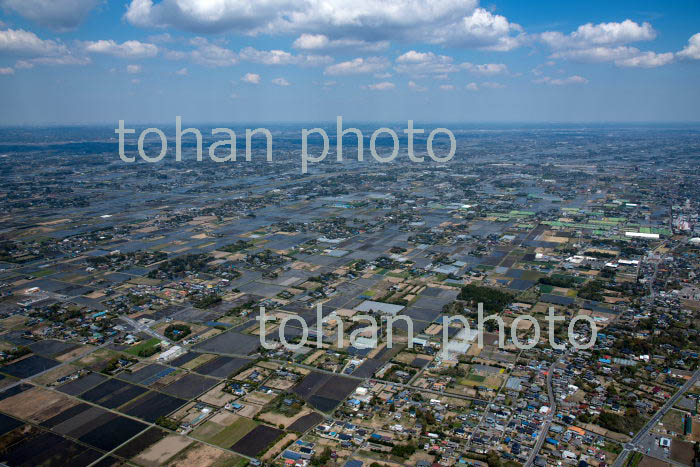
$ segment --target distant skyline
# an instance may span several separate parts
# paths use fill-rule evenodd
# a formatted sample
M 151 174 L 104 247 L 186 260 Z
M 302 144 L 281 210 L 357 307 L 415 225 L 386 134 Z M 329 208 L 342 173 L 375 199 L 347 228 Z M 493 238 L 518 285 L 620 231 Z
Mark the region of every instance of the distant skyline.
M 132 125 L 142 123 L 172 124 L 177 114 L 187 123 L 334 121 L 339 114 L 347 121 L 526 122 L 700 122 L 700 1 L 541 2 L 454 0 L 436 2 L 401 0 L 343 2 L 336 0 L 263 0 L 252 2 L 229 0 L 143 0 L 121 1 L 81 0 L 0 0 L 0 125 L 89 124 L 113 125 L 122 118 Z

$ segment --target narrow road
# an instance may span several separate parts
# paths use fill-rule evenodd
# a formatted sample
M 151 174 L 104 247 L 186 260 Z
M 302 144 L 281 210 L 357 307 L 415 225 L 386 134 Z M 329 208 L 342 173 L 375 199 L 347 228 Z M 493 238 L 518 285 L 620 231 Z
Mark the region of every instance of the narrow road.
M 554 368 L 564 357 L 562 356 L 551 364 L 548 370 L 547 379 L 547 390 L 550 410 L 547 415 L 545 422 L 543 424 L 535 445 L 531 451 L 525 464 L 525 467 L 529 467 L 533 465 L 535 457 L 536 457 L 543 445 L 552 422 L 554 414 L 556 413 L 556 406 L 554 398 L 552 383 Z

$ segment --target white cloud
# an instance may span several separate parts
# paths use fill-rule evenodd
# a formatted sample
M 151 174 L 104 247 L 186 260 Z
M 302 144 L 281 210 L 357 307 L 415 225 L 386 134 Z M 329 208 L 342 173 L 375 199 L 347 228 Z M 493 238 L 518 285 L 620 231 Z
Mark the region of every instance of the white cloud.
M 385 50 L 390 46 L 389 41 L 384 40 L 375 42 L 370 42 L 359 39 L 331 39 L 327 36 L 323 34 L 310 34 L 304 33 L 297 38 L 293 44 L 294 48 L 305 50 L 326 50 L 349 49 L 370 52 L 375 52 Z
M 388 67 L 388 61 L 382 57 L 370 57 L 366 58 L 358 57 L 358 58 L 348 61 L 338 63 L 326 67 L 324 74 L 331 75 L 343 75 L 367 73 L 374 73 L 382 71 Z
M 132 64 L 131 64 L 126 67 L 126 69 L 127 73 L 132 74 L 137 74 L 141 72 L 142 71 L 142 67 L 140 65 Z
M 452 57 L 444 55 L 437 55 L 432 52 L 418 52 L 413 49 L 397 57 L 395 69 L 397 72 L 415 75 L 442 74 L 455 72 L 459 70 L 458 66 L 454 65 Z
M 37 35 L 32 32 L 19 29 L 7 29 L 5 30 L 0 30 L 0 54 L 18 55 L 25 56 L 56 56 L 65 55 L 70 53 L 66 45 L 59 41 L 49 40 L 42 40 Z
M 617 60 L 615 63 L 617 66 L 628 67 L 651 68 L 662 66 L 672 62 L 674 59 L 674 54 L 671 52 L 657 54 L 656 52 L 648 51 L 626 59 Z
M 0 7 L 14 12 L 22 16 L 43 26 L 60 31 L 65 31 L 73 29 L 82 23 L 91 11 L 97 4 L 99 0 L 0 0 Z
M 185 67 L 183 67 L 175 72 L 176 75 L 183 76 L 187 76 L 189 73 L 188 69 Z
M 158 52 L 158 48 L 155 44 L 141 42 L 136 40 L 132 40 L 126 41 L 120 44 L 112 40 L 99 40 L 92 42 L 85 42 L 84 47 L 87 52 L 107 54 L 123 58 L 144 58 L 156 56 Z
M 232 93 L 230 96 L 231 99 L 238 99 L 239 97 L 239 95 L 235 93 Z
M 18 69 L 29 69 L 34 68 L 35 65 L 29 61 L 25 60 L 20 60 L 15 63 L 15 68 Z
M 386 82 L 381 82 L 368 85 L 367 88 L 371 90 L 382 91 L 395 89 L 395 85 L 391 82 L 388 82 L 384 81 Z
M 239 57 L 243 60 L 269 65 L 296 65 L 317 66 L 327 64 L 333 61 L 331 57 L 327 56 L 311 55 L 294 55 L 288 52 L 281 50 L 272 50 L 266 51 L 262 50 L 258 50 L 252 47 L 247 47 L 239 52 Z
M 270 34 L 301 34 L 294 46 L 301 49 L 316 50 L 349 47 L 366 50 L 386 49 L 387 41 L 396 40 L 414 43 L 418 41 L 494 50 L 510 50 L 520 45 L 525 38 L 521 26 L 509 22 L 506 18 L 478 7 L 478 0 L 447 0 L 436 2 L 409 0 L 358 0 L 350 5 L 344 0 L 307 0 L 302 2 L 291 0 L 259 0 L 253 3 L 236 0 L 163 0 L 157 3 L 152 0 L 131 0 L 124 18 L 132 25 L 143 27 L 170 27 L 188 31 L 209 33 L 230 32 L 245 35 Z
M 479 87 L 478 87 L 477 83 L 473 82 L 469 82 L 465 87 L 467 90 L 472 91 L 478 91 Z
M 435 43 L 471 47 L 491 51 L 507 51 L 517 48 L 528 39 L 521 26 L 510 22 L 503 15 L 496 15 L 482 8 L 476 8 L 472 13 L 446 28 L 439 29 L 431 42 Z
M 501 63 L 474 64 L 467 62 L 461 65 L 469 71 L 475 73 L 485 75 L 492 75 L 504 73 L 508 73 L 508 69 L 506 65 Z
M 566 78 L 561 79 L 557 78 L 557 79 L 546 76 L 533 81 L 534 82 L 540 84 L 546 84 L 558 86 L 573 84 L 584 84 L 588 83 L 588 80 L 578 75 L 574 75 Z
M 241 79 L 241 81 L 252 84 L 259 84 L 261 80 L 261 76 L 258 74 L 250 73 L 246 73 Z
M 504 84 L 496 82 L 482 82 L 481 85 L 483 87 L 493 89 L 502 89 L 506 87 Z
M 440 85 L 439 88 L 444 91 L 451 91 L 455 89 L 455 86 L 450 84 L 442 84 L 444 85 Z
M 137 85 L 135 84 L 140 84 L 141 80 L 139 79 L 132 79 L 131 82 L 132 84 Z
M 561 58 L 585 63 L 608 62 L 614 62 L 616 66 L 627 67 L 651 68 L 665 65 L 672 62 L 674 58 L 674 54 L 670 52 L 666 53 L 657 53 L 650 51 L 643 52 L 634 47 L 626 46 L 619 46 L 615 47 L 598 47 L 586 49 L 576 49 L 558 52 L 552 55 L 553 58 Z
M 33 65 L 85 65 L 90 63 L 90 59 L 86 57 L 79 57 L 71 55 L 62 55 L 64 56 L 48 57 L 43 57 L 33 58 L 25 61 Z
M 682 58 L 700 60 L 700 33 L 695 33 L 688 41 L 688 45 L 678 52 L 677 51 L 677 55 Z
M 280 86 L 286 87 L 291 85 L 291 83 L 284 78 L 282 77 L 278 78 L 276 78 L 271 80 L 272 83 L 277 85 Z
M 175 39 L 168 33 L 161 33 L 163 34 L 159 34 L 148 36 L 148 38 L 147 38 L 149 42 L 158 43 L 162 44 L 175 42 Z
M 214 67 L 221 67 L 235 65 L 239 61 L 236 53 L 228 49 L 215 44 L 210 43 L 205 40 L 194 42 L 199 47 L 195 50 L 190 52 L 189 55 L 192 61 L 202 65 Z
M 412 90 L 418 92 L 423 92 L 427 91 L 427 87 L 419 85 L 413 81 L 412 80 L 408 82 L 408 87 Z
M 13 68 L 9 67 L 4 67 L 0 68 L 0 75 L 10 75 L 14 74 L 15 70 Z
M 576 31 L 566 35 L 560 32 L 551 31 L 540 34 L 540 40 L 554 49 L 567 49 L 571 48 L 584 49 L 599 46 L 608 46 L 626 44 L 635 42 L 652 40 L 656 37 L 656 33 L 650 24 L 646 22 L 639 24 L 627 18 L 622 22 L 601 23 L 596 25 L 589 23 L 579 26 Z
M 625 59 L 633 56 L 640 52 L 635 47 L 624 46 L 616 47 L 596 47 L 584 49 L 576 49 L 566 50 L 554 53 L 551 57 L 589 63 L 598 62 L 605 62 Z
M 42 40 L 35 33 L 19 29 L 16 30 L 10 29 L 0 30 L 0 56 L 5 55 L 13 56 L 21 58 L 17 63 L 17 68 L 30 68 L 37 64 L 56 65 L 80 65 L 89 63 L 89 58 L 75 56 L 63 42 L 56 40 Z
M 648 22 L 640 24 L 628 19 L 621 22 L 602 23 L 595 25 L 588 23 L 580 26 L 574 31 L 567 35 L 560 32 L 551 31 L 540 34 L 539 39 L 553 49 L 554 53 L 550 57 L 587 63 L 604 62 L 614 62 L 617 66 L 630 67 L 650 68 L 665 65 L 673 61 L 673 53 L 658 53 L 650 51 L 641 51 L 637 48 L 627 45 L 635 42 L 652 40 L 656 37 L 657 33 Z

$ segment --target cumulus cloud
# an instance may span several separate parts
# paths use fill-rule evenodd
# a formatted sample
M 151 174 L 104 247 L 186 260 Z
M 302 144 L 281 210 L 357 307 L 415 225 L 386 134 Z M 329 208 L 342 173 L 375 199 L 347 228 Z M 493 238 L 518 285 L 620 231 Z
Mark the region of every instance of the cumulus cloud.
M 494 14 L 483 8 L 476 8 L 471 14 L 465 17 L 443 29 L 439 29 L 430 42 L 434 43 L 468 47 L 492 51 L 509 51 L 518 47 L 529 39 L 521 26 L 511 22 L 503 16 Z
M 590 23 L 579 26 L 576 30 L 567 35 L 557 31 L 550 31 L 540 34 L 540 40 L 554 49 L 567 49 L 571 48 L 582 49 L 600 46 L 607 46 L 625 44 L 642 41 L 653 40 L 656 36 L 656 32 L 648 22 L 640 24 L 628 19 L 621 22 L 611 22 L 594 25 Z
M 365 58 L 359 57 L 355 59 L 331 65 L 325 68 L 324 74 L 331 75 L 343 75 L 367 73 L 374 73 L 382 71 L 388 67 L 388 61 L 382 57 L 371 57 Z
M 132 40 L 126 41 L 120 44 L 112 40 L 99 40 L 91 42 L 85 42 L 84 47 L 87 52 L 94 53 L 98 53 L 111 55 L 123 58 L 145 58 L 152 57 L 158 54 L 158 48 L 155 44 L 141 42 L 136 40 Z
M 36 56 L 56 56 L 65 55 L 70 53 L 66 45 L 60 41 L 48 40 L 42 40 L 37 35 L 32 32 L 19 29 L 7 29 L 5 30 L 0 30 L 0 54 L 7 55 Z
M 302 50 L 313 50 L 318 51 L 323 50 L 327 51 L 341 49 L 348 49 L 375 52 L 385 50 L 390 46 L 389 42 L 384 40 L 375 42 L 370 42 L 359 39 L 331 39 L 327 36 L 323 34 L 310 34 L 304 33 L 293 42 L 293 47 Z
M 4 67 L 0 68 L 0 75 L 10 75 L 14 74 L 15 70 L 13 68 L 9 67 Z
M 506 88 L 506 85 L 498 82 L 482 82 L 480 86 L 491 89 L 501 89 Z
M 455 86 L 451 84 L 442 84 L 444 85 L 440 85 L 439 88 L 444 91 L 450 91 L 455 90 Z
M 258 50 L 252 47 L 247 47 L 240 51 L 239 55 L 241 59 L 257 63 L 268 65 L 290 65 L 317 66 L 327 64 L 332 62 L 332 58 L 328 56 L 310 55 L 294 55 L 288 52 L 281 50 Z
M 418 92 L 423 92 L 427 91 L 427 87 L 419 85 L 415 82 L 411 80 L 411 81 L 408 82 L 408 88 L 412 90 Z
M 573 75 L 563 79 L 559 78 L 553 78 L 546 76 L 532 81 L 539 84 L 546 84 L 558 86 L 573 84 L 584 84 L 588 83 L 588 80 L 578 75 Z
M 478 91 L 479 88 L 477 83 L 473 82 L 469 82 L 465 87 L 467 90 L 472 91 Z
M 176 75 L 183 76 L 187 76 L 189 73 L 188 69 L 185 67 L 183 67 L 175 72 Z
M 643 52 L 629 58 L 617 60 L 615 64 L 619 66 L 626 67 L 652 68 L 662 66 L 672 62 L 674 59 L 674 54 L 670 52 L 666 53 L 657 53 L 650 51 Z
M 477 64 L 473 64 L 468 62 L 463 64 L 461 66 L 471 72 L 484 75 L 493 75 L 498 74 L 507 73 L 508 69 L 506 65 L 501 63 Z
M 209 42 L 205 39 L 197 38 L 192 41 L 193 45 L 197 45 L 197 49 L 181 55 L 178 53 L 174 54 L 170 54 L 169 58 L 183 58 L 189 56 L 192 61 L 201 65 L 213 67 L 222 67 L 234 65 L 238 62 L 238 54 L 231 50 Z
M 141 72 L 142 71 L 142 67 L 140 65 L 132 64 L 131 64 L 126 67 L 126 69 L 127 73 L 132 74 L 137 74 Z
M 539 39 L 553 50 L 551 58 L 563 59 L 586 63 L 605 62 L 612 62 L 621 67 L 630 67 L 651 68 L 665 65 L 673 61 L 673 53 L 658 53 L 650 51 L 641 51 L 637 48 L 627 45 L 631 43 L 653 40 L 657 34 L 649 22 L 639 24 L 629 19 L 622 22 L 601 23 L 596 25 L 589 23 L 580 26 L 574 31 L 567 35 L 560 32 L 551 31 L 540 34 Z
M 700 60 L 700 33 L 698 33 L 689 38 L 687 46 L 677 53 L 678 56 L 682 58 Z
M 258 74 L 250 73 L 246 73 L 241 79 L 241 81 L 251 84 L 259 84 L 261 80 L 261 76 Z
M 615 65 L 623 67 L 630 67 L 651 68 L 665 65 L 672 62 L 674 58 L 674 54 L 670 52 L 666 53 L 657 53 L 650 51 L 643 52 L 634 47 L 626 46 L 619 46 L 615 47 L 600 47 L 562 51 L 552 54 L 552 58 L 561 58 L 584 63 L 609 62 L 614 62 Z
M 474 73 L 485 75 L 494 75 L 508 72 L 507 66 L 501 63 L 475 64 L 467 62 L 458 65 L 454 63 L 452 57 L 444 55 L 438 55 L 432 52 L 418 52 L 413 49 L 399 56 L 396 60 L 395 70 L 402 73 L 407 73 L 418 76 L 429 75 L 431 74 L 445 76 L 450 73 L 457 72 L 461 70 L 467 70 Z
M 445 55 L 438 55 L 431 52 L 419 52 L 412 50 L 399 56 L 396 60 L 395 68 L 397 72 L 417 75 L 440 74 L 450 73 L 458 71 L 459 67 L 453 63 L 453 58 Z
M 314 50 L 349 47 L 363 47 L 367 50 L 379 50 L 387 47 L 386 41 L 396 40 L 413 42 L 418 41 L 494 50 L 510 50 L 520 45 L 525 37 L 521 27 L 505 18 L 478 7 L 478 0 L 448 0 L 437 2 L 406 0 L 358 0 L 350 6 L 343 0 L 308 0 L 301 2 L 290 0 L 259 0 L 255 2 L 234 0 L 163 0 L 157 3 L 152 0 L 131 0 L 124 18 L 132 25 L 143 27 L 171 27 L 192 32 L 216 33 L 224 31 L 246 35 L 269 34 L 302 34 L 294 45 L 298 48 Z
M 99 0 L 0 0 L 0 5 L 3 9 L 17 13 L 23 17 L 43 26 L 59 31 L 65 31 L 74 29 L 84 21 L 90 12 L 97 4 Z
M 395 85 L 391 82 L 383 81 L 385 82 L 382 82 L 371 84 L 367 86 L 368 89 L 378 91 L 382 91 L 391 90 L 395 88 Z
M 19 29 L 8 29 L 4 30 L 0 30 L 0 56 L 12 56 L 20 58 L 18 68 L 30 68 L 37 64 L 56 65 L 73 65 L 89 63 L 89 58 L 83 57 L 75 56 L 63 42 L 56 40 L 44 40 L 40 38 L 32 32 Z
M 284 78 L 282 77 L 278 78 L 276 78 L 271 80 L 272 83 L 276 85 L 285 87 L 291 85 L 291 83 Z

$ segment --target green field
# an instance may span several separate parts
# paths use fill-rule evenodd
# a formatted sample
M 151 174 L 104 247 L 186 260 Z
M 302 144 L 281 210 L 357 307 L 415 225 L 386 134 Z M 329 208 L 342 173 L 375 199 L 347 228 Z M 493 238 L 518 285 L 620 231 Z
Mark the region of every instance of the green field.
M 160 340 L 157 338 L 153 338 L 148 340 L 143 341 L 129 348 L 126 353 L 136 356 L 138 356 L 140 351 L 146 349 L 151 349 L 160 344 Z
M 251 419 L 241 417 L 231 425 L 224 427 L 213 422 L 207 422 L 199 428 L 193 433 L 193 437 L 197 438 L 209 443 L 225 448 L 229 448 L 256 427 L 257 423 Z

